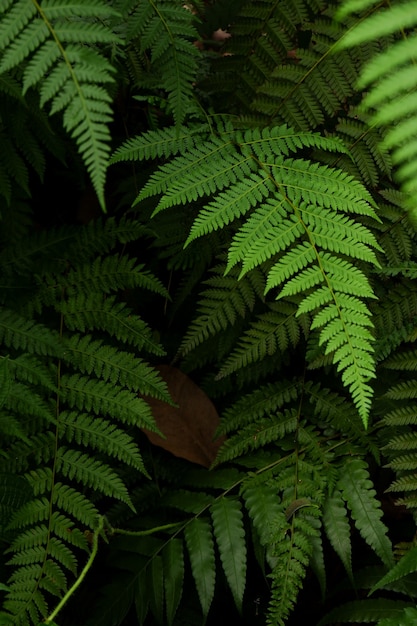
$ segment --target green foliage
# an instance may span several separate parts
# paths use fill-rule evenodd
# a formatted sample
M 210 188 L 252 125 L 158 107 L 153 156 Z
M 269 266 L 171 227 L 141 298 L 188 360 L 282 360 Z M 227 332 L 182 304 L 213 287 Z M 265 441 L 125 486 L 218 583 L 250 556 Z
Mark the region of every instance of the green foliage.
M 397 168 L 397 177 L 402 187 L 410 196 L 409 208 L 413 216 L 416 196 L 415 178 L 416 164 L 415 156 L 416 152 L 413 139 L 416 126 L 414 89 L 417 79 L 417 75 L 414 64 L 414 58 L 417 44 L 413 31 L 416 23 L 415 10 L 415 3 L 412 1 L 399 4 L 383 11 L 375 11 L 348 33 L 342 43 L 343 47 L 356 45 L 368 40 L 386 38 L 394 34 L 400 35 L 383 53 L 372 56 L 365 65 L 358 79 L 358 88 L 370 90 L 362 105 L 372 112 L 373 124 L 387 126 L 387 132 L 384 141 L 384 147 L 391 150 L 393 163 Z M 339 15 L 343 16 L 352 11 L 365 11 L 373 2 L 346 2 Z
M 351 623 L 412 624 L 416 618 L 415 515 L 417 507 L 416 425 L 417 249 L 411 207 L 414 196 L 414 4 L 411 0 L 384 8 L 369 0 L 353 0 L 342 7 L 320 0 L 177 2 L 173 0 L 60 0 L 0 0 L 0 269 L 0 625 L 21 626 L 52 624 L 94 626 L 192 626 L 221 621 L 271 625 Z M 184 371 L 206 392 L 209 408 L 160 374 L 167 362 Z M 181 431 L 191 428 L 196 448 L 212 451 L 210 468 L 191 463 Z M 109 215 L 95 218 L 86 177 Z M 209 398 L 215 403 L 220 417 L 218 425 Z M 163 449 L 153 442 L 164 436 Z

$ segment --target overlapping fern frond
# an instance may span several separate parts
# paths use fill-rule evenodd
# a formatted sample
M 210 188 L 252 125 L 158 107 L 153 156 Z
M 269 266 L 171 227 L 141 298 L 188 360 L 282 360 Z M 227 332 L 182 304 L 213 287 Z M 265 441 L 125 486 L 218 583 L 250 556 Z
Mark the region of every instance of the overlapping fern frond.
M 48 105 L 49 115 L 63 111 L 63 126 L 76 142 L 101 204 L 104 209 L 104 184 L 110 148 L 110 135 L 108 127 L 112 119 L 111 98 L 107 87 L 115 81 L 113 67 L 99 47 L 117 43 L 118 38 L 108 25 L 109 20 L 116 16 L 116 12 L 100 0 L 92 0 L 86 3 L 81 0 L 76 0 L 70 4 L 50 0 L 41 4 L 24 0 L 6 1 L 2 3 L 2 13 L 0 21 L 0 73 L 21 76 L 22 94 L 34 88 L 39 92 L 40 106 Z
M 194 113 L 198 109 L 193 93 L 198 68 L 199 50 L 194 44 L 199 38 L 196 26 L 197 19 L 190 7 L 185 4 L 180 4 L 174 0 L 165 0 L 161 3 L 150 0 L 143 2 L 136 0 L 123 0 L 116 3 L 124 17 L 125 36 L 128 44 L 137 42 L 137 54 L 144 59 L 142 63 L 143 68 L 138 85 L 141 89 L 162 89 L 167 93 L 169 109 L 178 128 L 183 123 L 187 114 Z
M 26 480 L 28 494 L 14 509 L 6 525 L 2 517 L 2 530 L 9 537 L 8 566 L 12 571 L 3 607 L 13 624 L 25 626 L 46 618 L 52 596 L 61 597 L 78 569 L 80 553 L 89 549 L 85 532 L 95 529 L 102 497 L 114 498 L 133 508 L 132 500 L 123 477 L 124 466 L 141 475 L 148 475 L 137 442 L 137 431 L 142 427 L 157 430 L 149 406 L 137 393 L 170 401 L 166 386 L 148 362 L 134 353 L 146 346 L 149 352 L 161 352 L 145 323 L 113 295 L 106 299 L 104 295 L 128 288 L 150 289 L 166 296 L 161 283 L 149 272 L 124 255 L 97 255 L 98 250 L 109 252 L 119 242 L 134 239 L 138 232 L 132 220 L 109 220 L 82 230 L 69 228 L 56 231 L 47 244 L 43 233 L 32 237 L 32 247 L 17 246 L 9 255 L 8 241 L 3 242 L 2 262 L 5 270 L 2 274 L 6 295 L 0 313 L 3 385 L 0 412 L 0 428 L 4 445 L 0 462 L 0 474 L 10 481 L 15 474 Z M 13 298 L 15 280 L 24 282 L 34 273 L 36 279 L 17 305 Z M 113 318 L 113 325 L 103 320 L 103 314 Z M 49 324 L 41 324 L 40 317 L 49 319 Z M 73 252 L 81 245 L 78 257 Z M 84 306 L 88 300 L 90 312 Z
M 416 442 L 415 428 L 417 417 L 413 400 L 416 396 L 416 381 L 413 373 L 417 368 L 416 352 L 409 350 L 399 351 L 384 362 L 384 367 L 403 373 L 403 378 L 390 387 L 386 393 L 386 397 L 395 403 L 394 407 L 383 417 L 382 422 L 387 430 L 388 443 L 383 450 L 389 461 L 389 467 L 395 472 L 395 478 L 389 489 L 394 493 L 399 495 L 398 502 L 405 505 L 413 511 L 417 508 L 417 465 L 414 459 L 414 453 Z
M 309 148 L 344 152 L 345 148 L 338 140 L 325 138 L 311 133 L 296 132 L 284 125 L 261 131 L 235 131 L 230 127 L 223 129 L 221 135 L 196 136 L 194 145 L 185 153 L 160 166 L 140 192 L 137 201 L 156 195 L 160 196 L 155 214 L 171 206 L 208 198 L 193 223 L 186 244 L 213 231 L 230 227 L 232 237 L 228 252 L 226 275 L 236 266 L 241 265 L 240 280 L 256 268 L 268 265 L 265 292 L 279 287 L 278 298 L 300 297 L 296 315 L 308 314 L 312 316 L 312 329 L 320 329 L 319 340 L 341 372 L 344 383 L 350 390 L 364 423 L 369 415 L 371 392 L 369 381 L 373 377 L 372 340 L 370 315 L 365 300 L 374 297 L 366 276 L 361 269 L 362 262 L 378 265 L 374 250 L 379 248 L 371 231 L 354 218 L 355 214 L 375 217 L 372 198 L 361 184 L 342 171 L 297 156 L 298 150 Z M 132 158 L 130 143 L 125 150 L 119 149 L 117 158 Z M 141 141 L 144 148 L 149 144 L 146 134 Z M 203 332 L 207 334 L 210 326 L 208 318 Z M 169 132 L 165 141 L 172 142 Z M 136 139 L 136 151 L 141 140 Z M 237 231 L 232 232 L 238 219 Z

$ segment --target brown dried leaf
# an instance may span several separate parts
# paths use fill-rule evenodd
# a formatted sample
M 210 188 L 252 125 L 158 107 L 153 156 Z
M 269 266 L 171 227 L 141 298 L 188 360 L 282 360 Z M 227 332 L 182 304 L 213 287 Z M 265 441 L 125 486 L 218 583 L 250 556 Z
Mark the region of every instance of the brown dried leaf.
M 166 438 L 164 439 L 152 432 L 144 429 L 144 433 L 152 443 L 167 450 L 176 456 L 204 466 L 209 467 L 215 459 L 218 450 L 224 438 L 213 440 L 216 429 L 219 423 L 219 416 L 213 404 L 206 394 L 186 375 L 176 368 L 168 365 L 162 365 L 157 368 L 167 384 L 171 396 L 177 407 L 173 407 L 162 401 L 152 398 L 147 398 L 157 425 Z

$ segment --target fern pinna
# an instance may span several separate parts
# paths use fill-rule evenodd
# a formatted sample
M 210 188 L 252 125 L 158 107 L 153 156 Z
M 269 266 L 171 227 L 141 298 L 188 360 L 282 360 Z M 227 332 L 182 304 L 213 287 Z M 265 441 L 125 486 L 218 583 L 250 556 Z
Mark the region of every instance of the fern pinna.
M 374 376 L 373 352 L 370 314 L 366 301 L 374 296 L 365 272 L 360 267 L 366 264 L 379 265 L 374 250 L 379 246 L 371 231 L 354 218 L 358 215 L 375 217 L 373 199 L 361 184 L 342 171 L 309 160 L 300 153 L 312 148 L 331 151 L 346 151 L 341 142 L 309 133 L 297 132 L 285 126 L 270 129 L 241 131 L 225 126 L 210 136 L 203 132 L 187 136 L 189 148 L 184 155 L 182 139 L 175 140 L 170 131 L 131 140 L 114 154 L 113 161 L 183 152 L 158 168 L 138 195 L 137 202 L 161 193 L 154 214 L 173 206 L 207 198 L 195 218 L 186 243 L 219 229 L 231 229 L 231 241 L 228 251 L 226 274 L 238 263 L 241 267 L 240 278 L 254 269 L 269 264 L 264 289 L 265 293 L 278 288 L 277 298 L 298 297 L 297 315 L 312 313 L 311 331 L 317 331 L 317 342 L 325 347 L 325 353 L 330 354 L 351 394 L 365 424 L 368 418 L 372 393 L 369 382 Z
M 165 385 L 149 364 L 146 356 L 164 353 L 155 341 L 149 326 L 117 297 L 120 290 L 141 288 L 165 295 L 163 285 L 141 265 L 121 252 L 109 254 L 117 245 L 124 245 L 141 235 L 143 229 L 132 220 L 102 222 L 83 228 L 64 228 L 53 233 L 27 231 L 27 236 L 11 242 L 4 241 L 0 260 L 4 287 L 1 306 L 0 336 L 2 345 L 1 372 L 2 382 L 0 424 L 3 445 L 0 463 L 0 474 L 13 485 L 13 475 L 22 476 L 24 501 L 19 497 L 9 505 L 7 522 L 1 515 L 1 530 L 9 543 L 7 565 L 15 570 L 9 578 L 1 623 L 36 624 L 48 615 L 48 606 L 65 592 L 89 549 L 88 531 L 96 528 L 103 498 L 114 498 L 134 508 L 123 477 L 123 467 L 148 475 L 136 440 L 140 427 L 156 430 L 149 406 L 137 393 L 169 400 Z M 22 297 L 14 298 L 16 288 Z

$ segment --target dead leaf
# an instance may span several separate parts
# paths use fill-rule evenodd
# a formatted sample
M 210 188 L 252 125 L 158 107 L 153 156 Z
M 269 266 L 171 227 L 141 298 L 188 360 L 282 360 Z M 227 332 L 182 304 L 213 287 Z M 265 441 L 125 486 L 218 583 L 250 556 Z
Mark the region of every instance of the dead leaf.
M 171 396 L 177 407 L 173 407 L 162 401 L 152 398 L 146 398 L 149 404 L 158 427 L 165 436 L 166 440 L 154 433 L 145 429 L 143 431 L 152 443 L 163 448 L 176 456 L 201 465 L 208 468 L 212 463 L 224 438 L 213 439 L 220 420 L 215 407 L 206 394 L 185 374 L 178 369 L 168 365 L 162 365 L 157 368 L 167 385 Z

